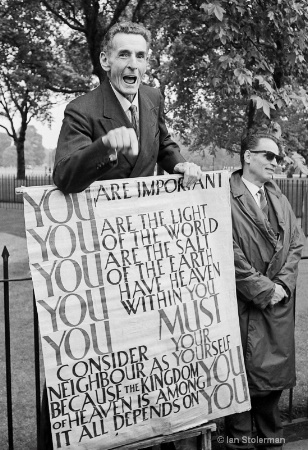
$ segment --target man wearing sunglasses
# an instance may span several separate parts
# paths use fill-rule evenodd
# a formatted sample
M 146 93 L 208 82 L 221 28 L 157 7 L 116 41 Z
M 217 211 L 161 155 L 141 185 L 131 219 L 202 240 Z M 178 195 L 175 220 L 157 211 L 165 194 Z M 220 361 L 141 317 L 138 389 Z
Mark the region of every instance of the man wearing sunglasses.
M 228 416 L 225 421 L 226 447 L 230 449 L 254 449 L 254 442 L 259 449 L 281 449 L 283 444 L 282 429 L 278 405 L 282 390 L 295 386 L 294 312 L 294 296 L 298 267 L 304 242 L 303 233 L 297 226 L 295 217 L 288 201 L 272 179 L 276 166 L 281 162 L 280 145 L 276 137 L 263 129 L 251 132 L 243 139 L 241 147 L 241 157 L 242 169 L 233 173 L 230 181 L 236 283 L 239 317 L 243 350 L 252 407 L 250 411 Z M 253 419 L 257 432 L 257 437 L 251 435 Z

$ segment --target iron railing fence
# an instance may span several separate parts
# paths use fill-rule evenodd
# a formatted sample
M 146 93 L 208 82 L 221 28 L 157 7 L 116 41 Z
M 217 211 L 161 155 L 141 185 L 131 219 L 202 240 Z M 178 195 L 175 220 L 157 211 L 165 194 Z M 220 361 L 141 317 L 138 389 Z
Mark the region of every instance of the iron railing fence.
M 280 178 L 273 180 L 277 183 L 281 190 L 288 199 L 293 208 L 294 212 L 297 217 L 301 217 L 304 204 L 305 201 L 307 201 L 308 183 L 308 178 L 295 178 L 291 179 L 285 178 Z
M 12 387 L 12 378 L 13 376 L 11 368 L 11 338 L 10 315 L 10 283 L 22 282 L 32 280 L 32 277 L 9 278 L 9 253 L 7 247 L 5 246 L 2 253 L 3 263 L 3 279 L 0 279 L 0 283 L 3 283 L 4 311 L 5 345 L 6 386 L 7 408 L 7 433 L 8 437 L 7 450 L 14 450 L 14 433 L 13 414 Z M 34 344 L 33 348 L 34 356 L 35 397 L 36 436 L 37 448 L 39 448 L 39 432 L 40 428 L 41 400 L 40 364 L 39 328 L 34 292 L 33 293 L 33 315 L 34 327 L 33 340 Z M 288 421 L 289 425 L 299 419 L 293 419 L 293 389 L 289 390 Z M 307 417 L 308 415 L 308 398 L 307 400 Z M 19 336 L 22 340 L 22 329 Z M 308 259 L 307 255 L 301 259 Z M 1 397 L 1 403 L 4 403 Z M 1 444 L 5 444 L 2 440 Z M 0 447 L 4 449 L 6 447 Z
M 7 208 L 14 208 L 18 209 L 23 208 L 23 196 L 16 193 L 16 188 L 23 186 L 36 186 L 49 185 L 53 183 L 51 175 L 34 175 L 26 176 L 25 179 L 17 179 L 17 177 L 12 175 L 0 175 L 0 204 Z
M 14 437 L 13 410 L 12 387 L 11 347 L 11 333 L 10 310 L 10 283 L 20 282 L 32 280 L 29 276 L 17 278 L 9 278 L 9 252 L 6 246 L 4 246 L 2 254 L 3 262 L 3 277 L 0 281 L 3 285 L 4 326 L 5 342 L 5 361 L 6 381 L 7 413 L 7 422 L 8 450 L 14 450 Z M 36 426 L 36 438 L 37 448 L 39 448 L 39 434 L 40 426 L 41 404 L 40 362 L 39 328 L 38 323 L 38 317 L 36 308 L 34 292 L 33 293 L 33 341 L 35 390 L 35 404 Z M 1 404 L 4 404 L 4 399 L 1 398 Z M 2 440 L 1 444 L 4 444 Z
M 288 199 L 296 216 L 300 221 L 301 226 L 306 236 L 308 236 L 308 178 L 286 179 L 275 179 L 276 184 L 277 183 L 281 190 Z

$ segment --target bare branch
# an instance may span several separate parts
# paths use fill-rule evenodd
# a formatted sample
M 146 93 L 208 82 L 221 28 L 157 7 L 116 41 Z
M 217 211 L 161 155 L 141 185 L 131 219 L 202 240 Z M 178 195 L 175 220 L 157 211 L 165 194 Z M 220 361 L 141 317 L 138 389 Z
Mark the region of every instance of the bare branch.
M 256 49 L 262 56 L 264 58 L 266 58 L 262 51 L 260 49 L 256 44 L 251 38 L 250 36 L 246 36 L 247 38 L 252 44 Z
M 47 83 L 46 88 L 54 92 L 65 94 L 76 94 L 80 93 L 80 94 L 88 92 L 88 90 L 86 89 L 73 89 L 57 88 L 54 86 L 48 84 Z
M 106 31 L 108 31 L 110 27 L 114 25 L 118 20 L 123 12 L 126 8 L 128 4 L 129 4 L 131 0 L 119 0 L 117 5 L 115 9 L 113 17 Z
M 74 17 L 70 17 L 70 19 L 76 24 L 71 23 L 67 18 L 59 13 L 59 11 L 50 6 L 50 3 L 46 0 L 41 0 L 45 7 L 60 20 L 70 28 L 76 31 L 78 31 L 84 33 L 86 32 L 86 30 L 82 23 L 79 21 Z
M 147 0 L 138 0 L 138 2 L 135 8 L 132 19 L 133 22 L 137 20 L 138 20 L 140 13 L 141 10 L 143 5 L 146 1 Z
M 6 126 L 0 123 L 0 128 L 3 128 L 9 136 L 13 139 L 14 139 L 14 136 L 9 130 Z

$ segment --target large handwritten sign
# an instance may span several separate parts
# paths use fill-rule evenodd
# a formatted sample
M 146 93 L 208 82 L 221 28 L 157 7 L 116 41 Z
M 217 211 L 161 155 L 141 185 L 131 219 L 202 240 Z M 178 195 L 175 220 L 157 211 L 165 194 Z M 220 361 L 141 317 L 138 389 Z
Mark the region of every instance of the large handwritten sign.
M 250 405 L 241 347 L 235 291 L 228 175 L 223 172 L 208 172 L 193 188 L 184 189 L 181 176 L 167 176 L 97 182 L 82 193 L 65 196 L 53 186 L 24 188 L 25 216 L 29 256 L 39 318 L 54 446 L 58 448 L 109 449 L 158 435 L 181 431 L 201 424 L 208 420 L 249 409 Z

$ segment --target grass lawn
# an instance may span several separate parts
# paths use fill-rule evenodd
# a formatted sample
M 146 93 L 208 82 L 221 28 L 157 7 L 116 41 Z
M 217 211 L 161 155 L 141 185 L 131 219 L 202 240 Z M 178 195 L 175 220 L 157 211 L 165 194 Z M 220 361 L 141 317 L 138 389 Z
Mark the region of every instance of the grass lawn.
M 13 378 L 12 382 L 14 421 L 14 450 L 36 450 L 36 434 L 34 369 L 33 338 L 32 282 L 28 281 L 12 283 L 10 292 L 11 352 Z M 308 260 L 304 260 L 300 263 L 297 293 L 296 330 L 296 337 L 297 347 L 296 351 L 298 384 L 294 390 L 293 413 L 294 418 L 307 416 L 308 383 L 307 379 L 308 367 L 307 353 L 308 331 L 308 306 L 307 302 L 308 282 Z M 29 276 L 29 270 L 22 210 L 0 208 L 0 255 L 5 244 L 10 254 L 10 278 Z M 1 301 L 0 314 L 0 396 L 2 408 L 0 408 L 0 450 L 7 450 L 6 388 L 5 383 L 5 361 L 3 305 L 3 286 L 0 282 L 0 297 Z M 281 409 L 284 420 L 287 420 L 289 391 L 285 391 L 281 403 Z M 0 279 L 3 279 L 2 264 L 2 258 L 0 258 Z M 308 256 L 308 246 L 304 252 Z M 43 383 L 44 376 L 42 371 L 41 378 Z

